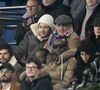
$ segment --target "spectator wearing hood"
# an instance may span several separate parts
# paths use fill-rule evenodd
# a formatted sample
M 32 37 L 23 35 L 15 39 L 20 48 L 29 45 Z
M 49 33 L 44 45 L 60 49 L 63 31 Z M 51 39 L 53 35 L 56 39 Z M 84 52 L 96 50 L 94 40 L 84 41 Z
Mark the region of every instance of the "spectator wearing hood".
M 92 27 L 91 31 L 91 35 L 90 33 L 89 38 L 82 41 L 81 42 L 77 50 L 76 55 L 76 59 L 78 60 L 77 67 L 75 73 L 75 77 L 76 75 L 78 82 L 77 80 L 77 84 L 81 84 L 76 88 L 80 88 L 81 86 L 82 90 L 86 90 L 87 87 L 89 90 L 92 89 L 94 90 L 94 88 L 97 90 L 99 90 L 100 89 L 98 81 L 100 81 L 100 77 L 99 73 L 100 73 L 99 71 L 100 67 L 100 13 L 97 13 L 92 22 L 91 23 L 91 29 Z M 90 83 L 95 83 L 93 82 L 97 83 L 92 87 L 92 84 L 89 84 L 90 86 L 89 85 L 88 87 L 88 83 L 86 87 L 83 87 L 83 85 L 86 85 L 82 82 L 86 82 L 90 79 L 88 78 L 90 77 L 86 78 L 86 74 L 89 74 L 87 73 L 92 73 L 89 75 L 93 75 L 91 79 L 92 82 Z M 85 59 L 88 55 L 90 58 L 85 60 L 82 59 L 82 58 L 83 55 Z M 84 80 L 82 80 L 84 75 L 85 75 L 85 76 Z M 91 66 L 93 66 L 92 68 L 91 70 Z M 94 76 L 93 74 L 94 72 Z
M 31 27 L 32 29 L 26 33 L 24 39 L 20 42 L 18 46 L 15 46 L 14 52 L 17 59 L 17 60 L 21 61 L 23 57 L 26 58 L 30 55 L 32 54 L 30 53 L 34 52 L 34 50 L 37 46 L 37 48 L 40 47 L 44 46 L 45 42 L 48 40 L 49 36 L 54 29 L 54 20 L 52 16 L 48 14 L 44 14 L 43 17 L 42 15 L 38 21 L 38 23 L 33 24 Z
M 18 24 L 16 29 L 14 33 L 14 39 L 15 39 L 17 44 L 21 43 L 20 42 L 24 37 L 25 33 L 29 30 L 30 30 L 30 25 L 36 23 L 41 16 L 43 15 L 41 11 L 41 13 L 38 12 L 41 10 L 41 3 L 42 5 L 41 0 L 27 0 L 26 5 L 26 11 L 24 15 L 22 17 L 22 22 Z
M 91 41 L 86 40 L 82 40 L 84 41 L 81 41 L 79 46 L 78 47 L 75 55 L 77 62 L 77 66 L 75 70 L 74 77 L 76 80 L 76 85 L 81 84 L 84 79 L 86 83 L 89 79 L 89 77 L 88 79 L 85 75 L 85 78 L 83 78 L 85 74 L 89 74 L 84 71 L 91 68 L 91 63 L 93 63 L 95 59 L 95 55 L 96 49 L 94 45 Z M 93 69 L 92 70 L 93 72 Z

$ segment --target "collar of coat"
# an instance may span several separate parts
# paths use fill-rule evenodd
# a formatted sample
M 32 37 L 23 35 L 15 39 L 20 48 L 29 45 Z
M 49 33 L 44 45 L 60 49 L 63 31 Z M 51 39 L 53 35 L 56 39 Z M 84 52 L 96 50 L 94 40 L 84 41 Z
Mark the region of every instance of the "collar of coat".
M 41 73 L 37 74 L 34 76 L 32 81 L 39 79 L 44 77 L 49 76 L 47 72 L 39 72 Z M 29 77 L 26 76 L 24 80 L 28 82 L 30 82 L 30 81 Z

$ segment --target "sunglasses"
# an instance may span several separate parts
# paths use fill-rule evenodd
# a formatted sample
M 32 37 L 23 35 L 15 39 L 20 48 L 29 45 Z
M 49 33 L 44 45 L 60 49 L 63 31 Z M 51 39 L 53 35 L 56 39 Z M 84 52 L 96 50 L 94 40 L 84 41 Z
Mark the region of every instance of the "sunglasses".
M 53 45 L 53 49 L 61 49 L 66 47 L 66 45 L 64 44 L 60 45 Z

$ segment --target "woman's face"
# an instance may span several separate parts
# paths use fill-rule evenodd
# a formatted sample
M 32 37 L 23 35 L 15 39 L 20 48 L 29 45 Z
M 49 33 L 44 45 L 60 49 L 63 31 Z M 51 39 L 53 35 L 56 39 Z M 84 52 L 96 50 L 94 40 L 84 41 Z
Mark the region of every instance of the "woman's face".
M 100 35 L 100 26 L 94 26 L 94 33 L 97 39 Z
M 82 52 L 81 50 L 80 55 L 82 59 L 85 63 L 88 63 L 90 58 L 90 55 L 83 51 Z

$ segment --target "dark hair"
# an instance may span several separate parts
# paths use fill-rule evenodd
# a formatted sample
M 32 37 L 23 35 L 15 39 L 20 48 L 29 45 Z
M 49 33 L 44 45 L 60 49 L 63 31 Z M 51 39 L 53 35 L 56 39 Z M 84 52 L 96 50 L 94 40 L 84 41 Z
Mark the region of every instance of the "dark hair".
M 39 51 L 41 51 L 45 53 L 47 56 L 49 54 L 49 50 L 45 48 L 38 48 L 35 52 L 35 53 Z
M 10 58 L 13 54 L 13 51 L 9 44 L 0 44 L 0 50 L 5 49 L 7 49 L 10 55 Z
M 36 64 L 38 67 L 38 69 L 42 68 L 41 62 L 40 62 L 36 56 L 32 57 L 31 57 L 26 60 L 25 64 L 32 63 L 32 62 Z
M 75 55 L 75 56 L 77 60 L 81 60 L 80 53 L 82 51 L 86 52 L 87 53 L 91 56 L 89 62 L 92 62 L 94 60 L 96 51 L 95 45 L 90 41 L 88 40 L 82 40 L 80 43 L 80 44 L 77 49 Z

